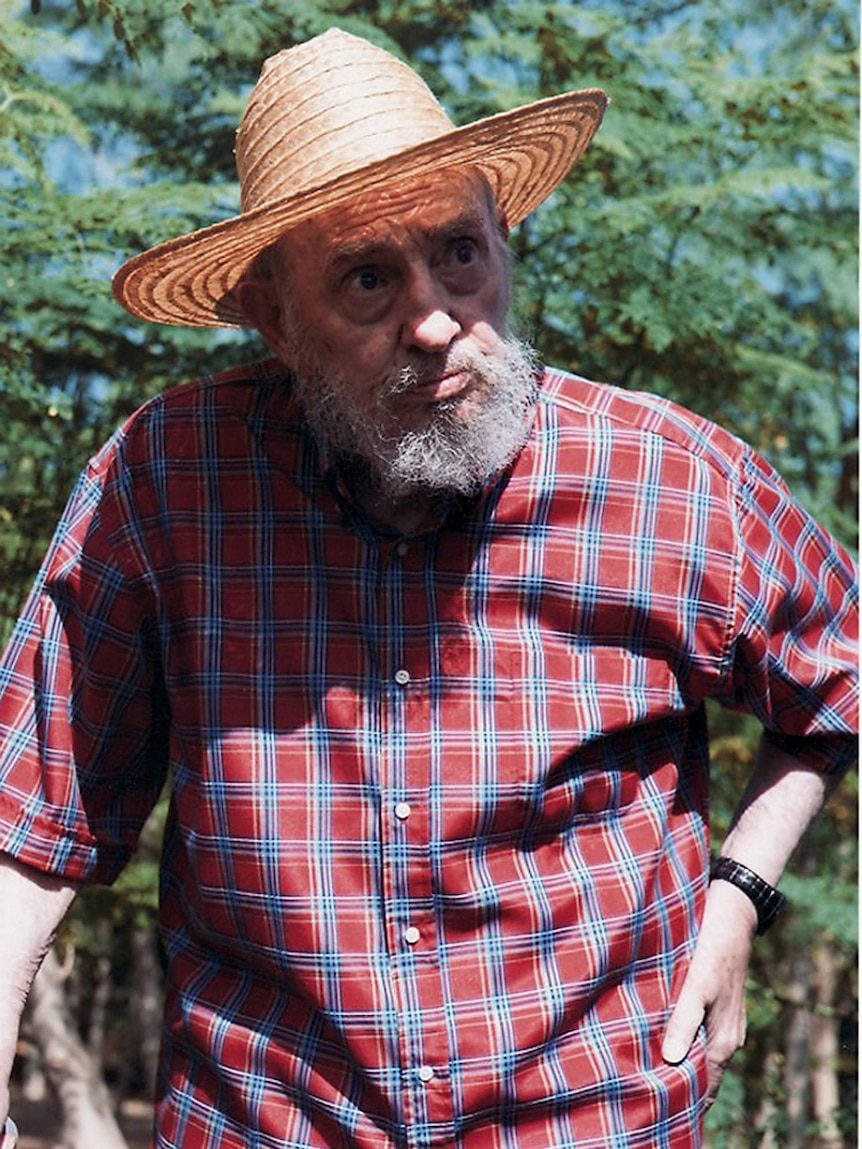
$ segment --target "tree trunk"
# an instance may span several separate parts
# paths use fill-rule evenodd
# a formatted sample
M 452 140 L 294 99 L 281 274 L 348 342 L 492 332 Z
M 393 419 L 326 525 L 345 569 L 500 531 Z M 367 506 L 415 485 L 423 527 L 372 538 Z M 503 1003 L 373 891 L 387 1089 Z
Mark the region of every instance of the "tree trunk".
M 131 940 L 133 986 L 131 1004 L 134 1029 L 137 1038 L 140 1067 L 147 1098 L 154 1099 L 158 1068 L 163 1018 L 163 984 L 164 978 L 159 951 L 157 911 L 139 906 L 132 925 Z M 161 856 L 163 833 L 162 813 L 158 805 L 146 822 L 139 840 L 137 857 L 157 864 Z
M 134 987 L 132 998 L 132 1006 L 144 1087 L 148 1098 L 154 1098 L 160 1047 L 163 1009 L 162 978 L 155 923 L 150 920 L 136 922 L 131 935 Z
M 810 1044 L 811 1014 L 808 1006 L 812 974 L 811 960 L 807 953 L 801 953 L 792 961 L 789 997 L 792 1003 L 788 1012 L 788 1019 L 784 1035 L 784 1081 L 787 1104 L 788 1129 L 784 1149 L 805 1149 L 809 1119 L 810 1089 Z
M 47 955 L 31 989 L 28 1006 L 29 1022 L 35 1040 L 39 1047 L 49 1082 L 60 1104 L 62 1122 L 60 1140 L 69 1149 L 129 1149 L 114 1116 L 111 1100 L 102 1078 L 96 1071 L 84 1045 L 78 1035 L 66 1005 L 62 969 L 52 949 Z
M 840 967 L 836 952 L 825 939 L 815 946 L 813 954 L 815 1000 L 815 1011 L 811 1020 L 811 1040 L 812 1072 L 811 1085 L 813 1118 L 819 1123 L 818 1146 L 822 1149 L 841 1149 L 844 1142 L 835 1119 L 840 1106 L 838 1071 L 840 1041 L 840 1020 L 837 1009 L 837 1003 L 840 980 Z
M 780 1073 L 780 1052 L 776 1049 L 770 1049 L 766 1056 L 760 1081 L 761 1095 L 755 1118 L 755 1129 L 762 1131 L 758 1143 L 758 1149 L 779 1149 L 775 1129 L 776 1107 L 772 1089 L 768 1087 Z
M 21 1087 L 23 1097 L 29 1101 L 39 1102 L 44 1101 L 48 1093 L 47 1081 L 38 1048 L 32 1036 L 32 1030 L 29 1023 L 29 1015 L 25 1015 L 22 1021 L 18 1050 L 21 1067 Z
M 97 942 L 100 953 L 95 965 L 95 978 L 87 1037 L 87 1048 L 95 1072 L 101 1076 L 103 1069 L 104 1048 L 107 1031 L 108 1015 L 113 988 L 112 963 L 109 955 L 112 929 L 111 924 L 107 918 L 100 920 L 97 929 Z

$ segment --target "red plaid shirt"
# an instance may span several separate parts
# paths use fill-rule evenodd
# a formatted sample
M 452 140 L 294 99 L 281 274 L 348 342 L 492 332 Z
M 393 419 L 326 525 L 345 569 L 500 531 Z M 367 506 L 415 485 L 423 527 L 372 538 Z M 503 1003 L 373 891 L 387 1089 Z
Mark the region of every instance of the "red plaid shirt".
M 852 750 L 852 572 L 848 558 L 794 502 L 766 465 L 726 432 L 663 401 L 548 372 L 530 441 L 510 471 L 475 503 L 453 506 L 438 529 L 407 539 L 375 532 L 329 474 L 297 415 L 288 380 L 270 363 L 176 389 L 144 407 L 93 462 L 77 488 L 0 674 L 0 847 L 30 865 L 78 879 L 112 880 L 124 863 L 167 773 L 173 796 L 163 864 L 162 923 L 170 967 L 156 1145 L 187 1148 L 456 1146 L 462 1149 L 682 1149 L 700 1144 L 706 1078 L 702 1043 L 681 1066 L 664 1065 L 658 1050 L 670 1003 L 696 939 L 706 880 L 708 763 L 703 703 L 707 696 L 749 711 L 820 769 L 838 771 Z

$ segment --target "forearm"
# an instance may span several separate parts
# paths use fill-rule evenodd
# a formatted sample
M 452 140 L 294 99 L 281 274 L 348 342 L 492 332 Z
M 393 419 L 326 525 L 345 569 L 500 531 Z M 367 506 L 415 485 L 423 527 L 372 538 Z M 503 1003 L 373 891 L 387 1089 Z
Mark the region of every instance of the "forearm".
M 3 918 L 0 933 L 0 1124 L 4 1118 L 7 1105 L 6 1089 L 13 1063 L 20 1017 L 33 979 L 50 944 L 77 891 L 77 886 L 20 865 L 8 856 L 0 855 L 0 912 Z
M 704 1015 L 707 1022 L 707 1062 L 710 1099 L 717 1093 L 724 1068 L 745 1037 L 745 978 L 758 921 L 756 908 L 746 894 L 727 881 L 715 881 L 709 887 L 700 936 L 685 980 L 668 1023 L 663 1044 L 663 1057 L 676 1064 L 688 1054 Z M 763 739 L 754 772 L 720 851 L 750 869 L 770 884 L 776 884 L 797 843 L 831 791 L 833 782 Z
M 721 847 L 721 853 L 745 865 L 771 884 L 776 884 L 798 842 L 834 787 L 835 781 L 818 773 L 765 739 L 761 743 L 754 772 L 748 787 L 736 810 L 731 827 Z

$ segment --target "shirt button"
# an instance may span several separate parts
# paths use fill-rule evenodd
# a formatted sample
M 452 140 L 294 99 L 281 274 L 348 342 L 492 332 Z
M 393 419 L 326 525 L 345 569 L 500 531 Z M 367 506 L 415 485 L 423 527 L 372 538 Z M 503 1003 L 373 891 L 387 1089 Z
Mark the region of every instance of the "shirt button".
M 420 1081 L 427 1084 L 434 1078 L 435 1074 L 434 1070 L 431 1066 L 423 1065 L 417 1069 L 417 1075 Z
M 410 674 L 406 669 L 400 668 L 395 673 L 394 678 L 396 683 L 401 686 L 404 686 L 408 684 L 410 680 Z
M 396 552 L 400 557 L 404 557 L 408 553 L 409 549 L 409 544 L 405 541 L 401 540 L 396 546 Z
M 402 801 L 397 804 L 394 811 L 396 816 L 399 820 L 405 820 L 410 816 L 411 808 L 407 802 Z
M 420 932 L 418 928 L 414 926 L 411 926 L 406 929 L 404 933 L 404 940 L 411 946 L 416 944 L 420 939 Z

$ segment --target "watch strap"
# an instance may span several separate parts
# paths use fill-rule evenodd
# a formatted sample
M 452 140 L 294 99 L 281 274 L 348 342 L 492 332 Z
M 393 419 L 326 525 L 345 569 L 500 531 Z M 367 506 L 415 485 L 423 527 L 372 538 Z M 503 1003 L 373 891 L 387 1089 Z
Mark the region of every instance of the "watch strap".
M 726 881 L 740 889 L 752 901 L 757 913 L 757 936 L 764 934 L 775 921 L 786 903 L 786 896 L 768 883 L 747 867 L 729 857 L 722 856 L 713 860 L 710 871 L 710 879 Z

